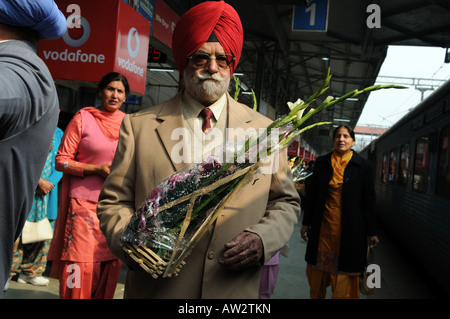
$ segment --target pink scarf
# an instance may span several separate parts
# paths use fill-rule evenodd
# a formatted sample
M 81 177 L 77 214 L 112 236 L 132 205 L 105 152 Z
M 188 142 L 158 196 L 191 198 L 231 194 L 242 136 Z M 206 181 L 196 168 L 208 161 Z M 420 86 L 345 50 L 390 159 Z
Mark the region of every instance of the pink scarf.
M 114 141 L 119 138 L 119 132 L 121 123 L 125 115 L 123 112 L 118 110 L 114 112 L 102 111 L 96 108 L 92 107 L 86 107 L 82 109 L 91 113 L 95 118 L 99 126 L 103 133 L 109 140 Z

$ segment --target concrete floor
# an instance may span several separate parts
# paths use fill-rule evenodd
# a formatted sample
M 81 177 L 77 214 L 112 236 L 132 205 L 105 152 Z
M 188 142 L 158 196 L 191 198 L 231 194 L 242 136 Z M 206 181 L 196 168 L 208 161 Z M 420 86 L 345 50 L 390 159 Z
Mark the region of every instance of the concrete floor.
M 369 296 L 361 295 L 360 299 L 430 299 L 437 298 L 436 292 L 425 282 L 418 269 L 411 266 L 413 262 L 407 256 L 402 253 L 401 247 L 398 247 L 396 242 L 383 232 L 379 235 L 380 243 L 375 250 L 373 263 L 379 264 L 381 272 L 381 288 L 376 288 L 373 294 Z M 289 242 L 290 253 L 288 258 L 280 258 L 280 267 L 278 281 L 272 298 L 277 299 L 309 299 L 309 285 L 305 274 L 306 268 L 306 263 L 304 259 L 306 248 L 306 242 L 300 236 L 300 225 L 297 225 Z M 331 289 L 329 289 L 326 298 L 331 298 Z
M 416 268 L 411 266 L 412 262 L 402 252 L 401 248 L 385 234 L 381 233 L 379 237 L 381 242 L 375 252 L 374 262 L 381 267 L 381 288 L 377 288 L 372 296 L 361 296 L 362 299 L 432 299 L 440 297 L 432 287 L 427 284 Z M 281 257 L 278 281 L 272 299 L 309 299 L 309 288 L 305 273 L 306 264 L 304 258 L 306 244 L 299 235 L 300 225 L 296 226 L 289 242 L 290 253 L 288 258 Z M 47 286 L 41 287 L 28 284 L 20 284 L 13 280 L 10 281 L 9 290 L 5 292 L 4 299 L 58 299 L 59 282 L 49 277 L 51 283 Z M 125 279 L 125 271 L 121 272 L 114 299 L 122 299 Z M 327 298 L 330 298 L 331 293 L 327 293 Z

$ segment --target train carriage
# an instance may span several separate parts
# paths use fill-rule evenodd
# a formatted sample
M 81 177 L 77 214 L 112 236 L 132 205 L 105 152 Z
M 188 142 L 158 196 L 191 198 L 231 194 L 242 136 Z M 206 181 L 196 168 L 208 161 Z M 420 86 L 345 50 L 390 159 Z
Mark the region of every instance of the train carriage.
M 386 226 L 387 230 L 396 236 L 434 280 L 450 294 L 450 79 L 431 94 L 381 136 L 359 153 L 363 156 L 371 160 L 374 168 L 378 215 L 381 223 Z

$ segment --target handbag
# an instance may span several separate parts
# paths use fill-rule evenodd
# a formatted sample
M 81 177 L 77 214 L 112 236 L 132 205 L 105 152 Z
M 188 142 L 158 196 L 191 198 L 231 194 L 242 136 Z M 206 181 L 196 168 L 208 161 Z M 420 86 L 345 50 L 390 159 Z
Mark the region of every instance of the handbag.
M 364 294 L 365 295 L 372 295 L 374 291 L 374 287 L 370 288 L 367 284 L 368 278 L 372 273 L 367 271 L 367 269 L 368 265 L 372 264 L 374 253 L 374 248 L 370 247 L 370 245 L 368 245 L 367 249 L 366 264 L 365 268 L 359 279 L 359 285 L 360 293 Z
M 23 244 L 28 244 L 48 240 L 53 238 L 53 229 L 47 217 L 37 222 L 32 222 L 26 221 L 22 231 L 22 236 L 21 234 Z

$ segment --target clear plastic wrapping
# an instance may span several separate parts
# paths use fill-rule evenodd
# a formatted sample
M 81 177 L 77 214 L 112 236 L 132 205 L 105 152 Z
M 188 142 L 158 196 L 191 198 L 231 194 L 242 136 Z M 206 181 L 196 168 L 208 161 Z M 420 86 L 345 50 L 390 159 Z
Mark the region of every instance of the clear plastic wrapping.
M 239 170 L 250 166 L 252 163 L 235 164 L 231 165 L 225 169 L 224 165 L 218 163 L 214 157 L 210 157 L 209 161 L 193 165 L 185 170 L 176 172 L 164 180 L 152 191 L 133 216 L 122 236 L 122 242 L 133 243 L 139 245 L 144 245 L 152 250 L 163 259 L 167 259 L 174 250 L 183 250 L 192 237 L 213 210 L 225 196 L 233 190 L 244 175 L 237 176 L 233 179 L 228 178 Z M 188 227 L 179 242 L 180 233 L 189 209 L 192 209 Z

